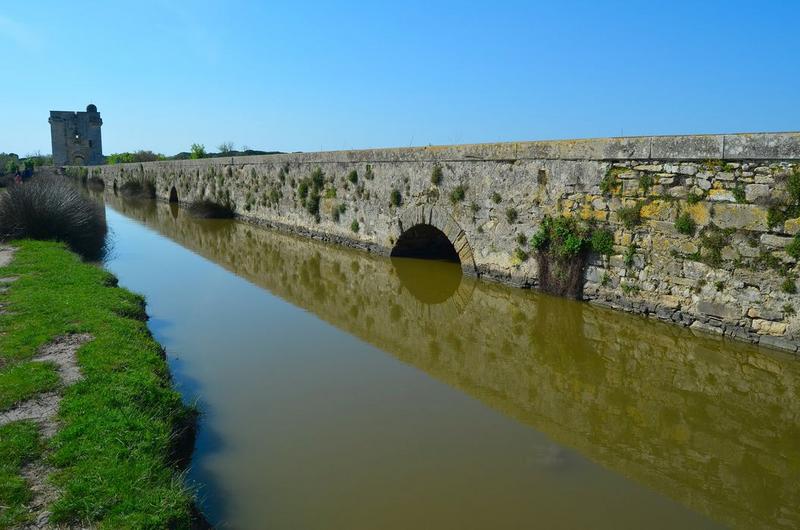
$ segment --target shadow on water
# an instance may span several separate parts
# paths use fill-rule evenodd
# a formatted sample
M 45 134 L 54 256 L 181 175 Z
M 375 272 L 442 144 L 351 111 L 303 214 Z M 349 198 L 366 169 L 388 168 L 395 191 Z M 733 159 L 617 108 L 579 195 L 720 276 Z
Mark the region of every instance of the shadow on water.
M 538 430 L 596 462 L 726 524 L 738 527 L 800 528 L 800 363 L 789 356 L 568 300 L 484 283 L 456 274 L 453 265 L 372 256 L 231 221 L 195 220 L 165 204 L 133 205 L 107 195 L 108 202 L 115 209 L 278 296 L 502 412 Z M 567 465 L 558 447 L 545 445 L 534 452 L 544 467 Z M 203 451 L 215 449 L 213 435 Z

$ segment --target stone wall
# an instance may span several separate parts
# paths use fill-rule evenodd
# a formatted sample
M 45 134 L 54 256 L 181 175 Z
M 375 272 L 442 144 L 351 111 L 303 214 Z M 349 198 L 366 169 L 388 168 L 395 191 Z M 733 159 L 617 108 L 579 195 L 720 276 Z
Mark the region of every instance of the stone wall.
M 421 222 L 440 229 L 454 244 L 465 272 L 523 287 L 539 287 L 536 253 L 529 241 L 546 216 L 572 216 L 613 231 L 614 247 L 609 256 L 591 255 L 582 294 L 587 301 L 795 352 L 800 342 L 800 304 L 796 296 L 800 231 L 800 133 L 760 134 L 624 138 L 311 153 L 114 165 L 91 168 L 91 175 L 117 190 L 128 179 L 152 179 L 159 199 L 168 200 L 172 192 L 182 204 L 203 198 L 232 204 L 241 218 L 381 253 L 389 253 L 404 231 Z

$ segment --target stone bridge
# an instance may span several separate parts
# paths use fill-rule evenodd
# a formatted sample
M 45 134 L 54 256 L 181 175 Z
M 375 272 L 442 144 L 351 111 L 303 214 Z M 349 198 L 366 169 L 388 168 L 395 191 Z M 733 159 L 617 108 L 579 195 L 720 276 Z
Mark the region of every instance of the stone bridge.
M 529 241 L 546 216 L 573 216 L 612 230 L 615 244 L 609 256 L 593 256 L 584 274 L 582 297 L 591 302 L 795 352 L 800 338 L 797 291 L 800 218 L 800 133 L 765 133 L 757 134 L 645 137 L 307 153 L 126 164 L 84 168 L 66 168 L 66 172 L 98 180 L 115 190 L 131 179 L 153 181 L 158 199 L 182 203 L 205 199 L 230 204 L 242 219 L 384 254 L 458 259 L 466 273 L 520 286 L 539 287 L 539 270 Z

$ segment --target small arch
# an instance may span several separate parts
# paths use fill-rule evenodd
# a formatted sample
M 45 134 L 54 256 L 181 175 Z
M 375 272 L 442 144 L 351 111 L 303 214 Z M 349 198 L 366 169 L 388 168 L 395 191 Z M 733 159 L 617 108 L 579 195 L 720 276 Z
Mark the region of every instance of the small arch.
M 113 191 L 116 196 L 118 190 L 117 185 L 117 183 L 116 178 L 113 182 Z
M 391 252 L 391 257 L 405 257 L 436 260 L 461 263 L 460 258 L 452 243 L 442 231 L 430 224 L 417 224 L 405 230 L 395 244 Z
M 425 205 L 420 205 L 406 208 L 402 211 L 398 220 L 399 235 L 391 250 L 391 256 L 398 257 L 415 257 L 450 261 L 460 263 L 463 272 L 472 275 L 477 274 L 471 247 L 467 240 L 465 232 L 447 211 L 437 206 Z
M 178 203 L 179 201 L 178 194 L 176 189 L 175 186 L 172 186 L 170 191 L 169 198 L 169 203 Z

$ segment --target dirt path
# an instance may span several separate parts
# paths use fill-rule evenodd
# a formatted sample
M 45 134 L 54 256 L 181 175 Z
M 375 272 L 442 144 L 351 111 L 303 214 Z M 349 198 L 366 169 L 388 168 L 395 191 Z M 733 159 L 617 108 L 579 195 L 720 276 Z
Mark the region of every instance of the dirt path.
M 9 409 L 0 413 L 0 426 L 19 420 L 31 420 L 39 425 L 42 437 L 47 441 L 57 432 L 59 425 L 56 417 L 62 397 L 63 387 L 68 386 L 83 378 L 77 363 L 76 352 L 80 346 L 92 339 L 90 334 L 75 334 L 59 336 L 41 348 L 38 355 L 31 360 L 35 362 L 51 362 L 55 364 L 62 384 L 62 389 L 58 391 L 44 392 Z M 26 463 L 20 472 L 27 481 L 34 496 L 28 507 L 35 516 L 33 521 L 23 526 L 24 529 L 39 530 L 50 529 L 48 506 L 58 497 L 58 491 L 47 479 L 53 469 L 42 460 Z M 0 247 L 0 267 L 8 265 L 13 257 L 14 249 L 9 247 Z M 6 290 L 15 277 L 0 278 L 0 289 Z

